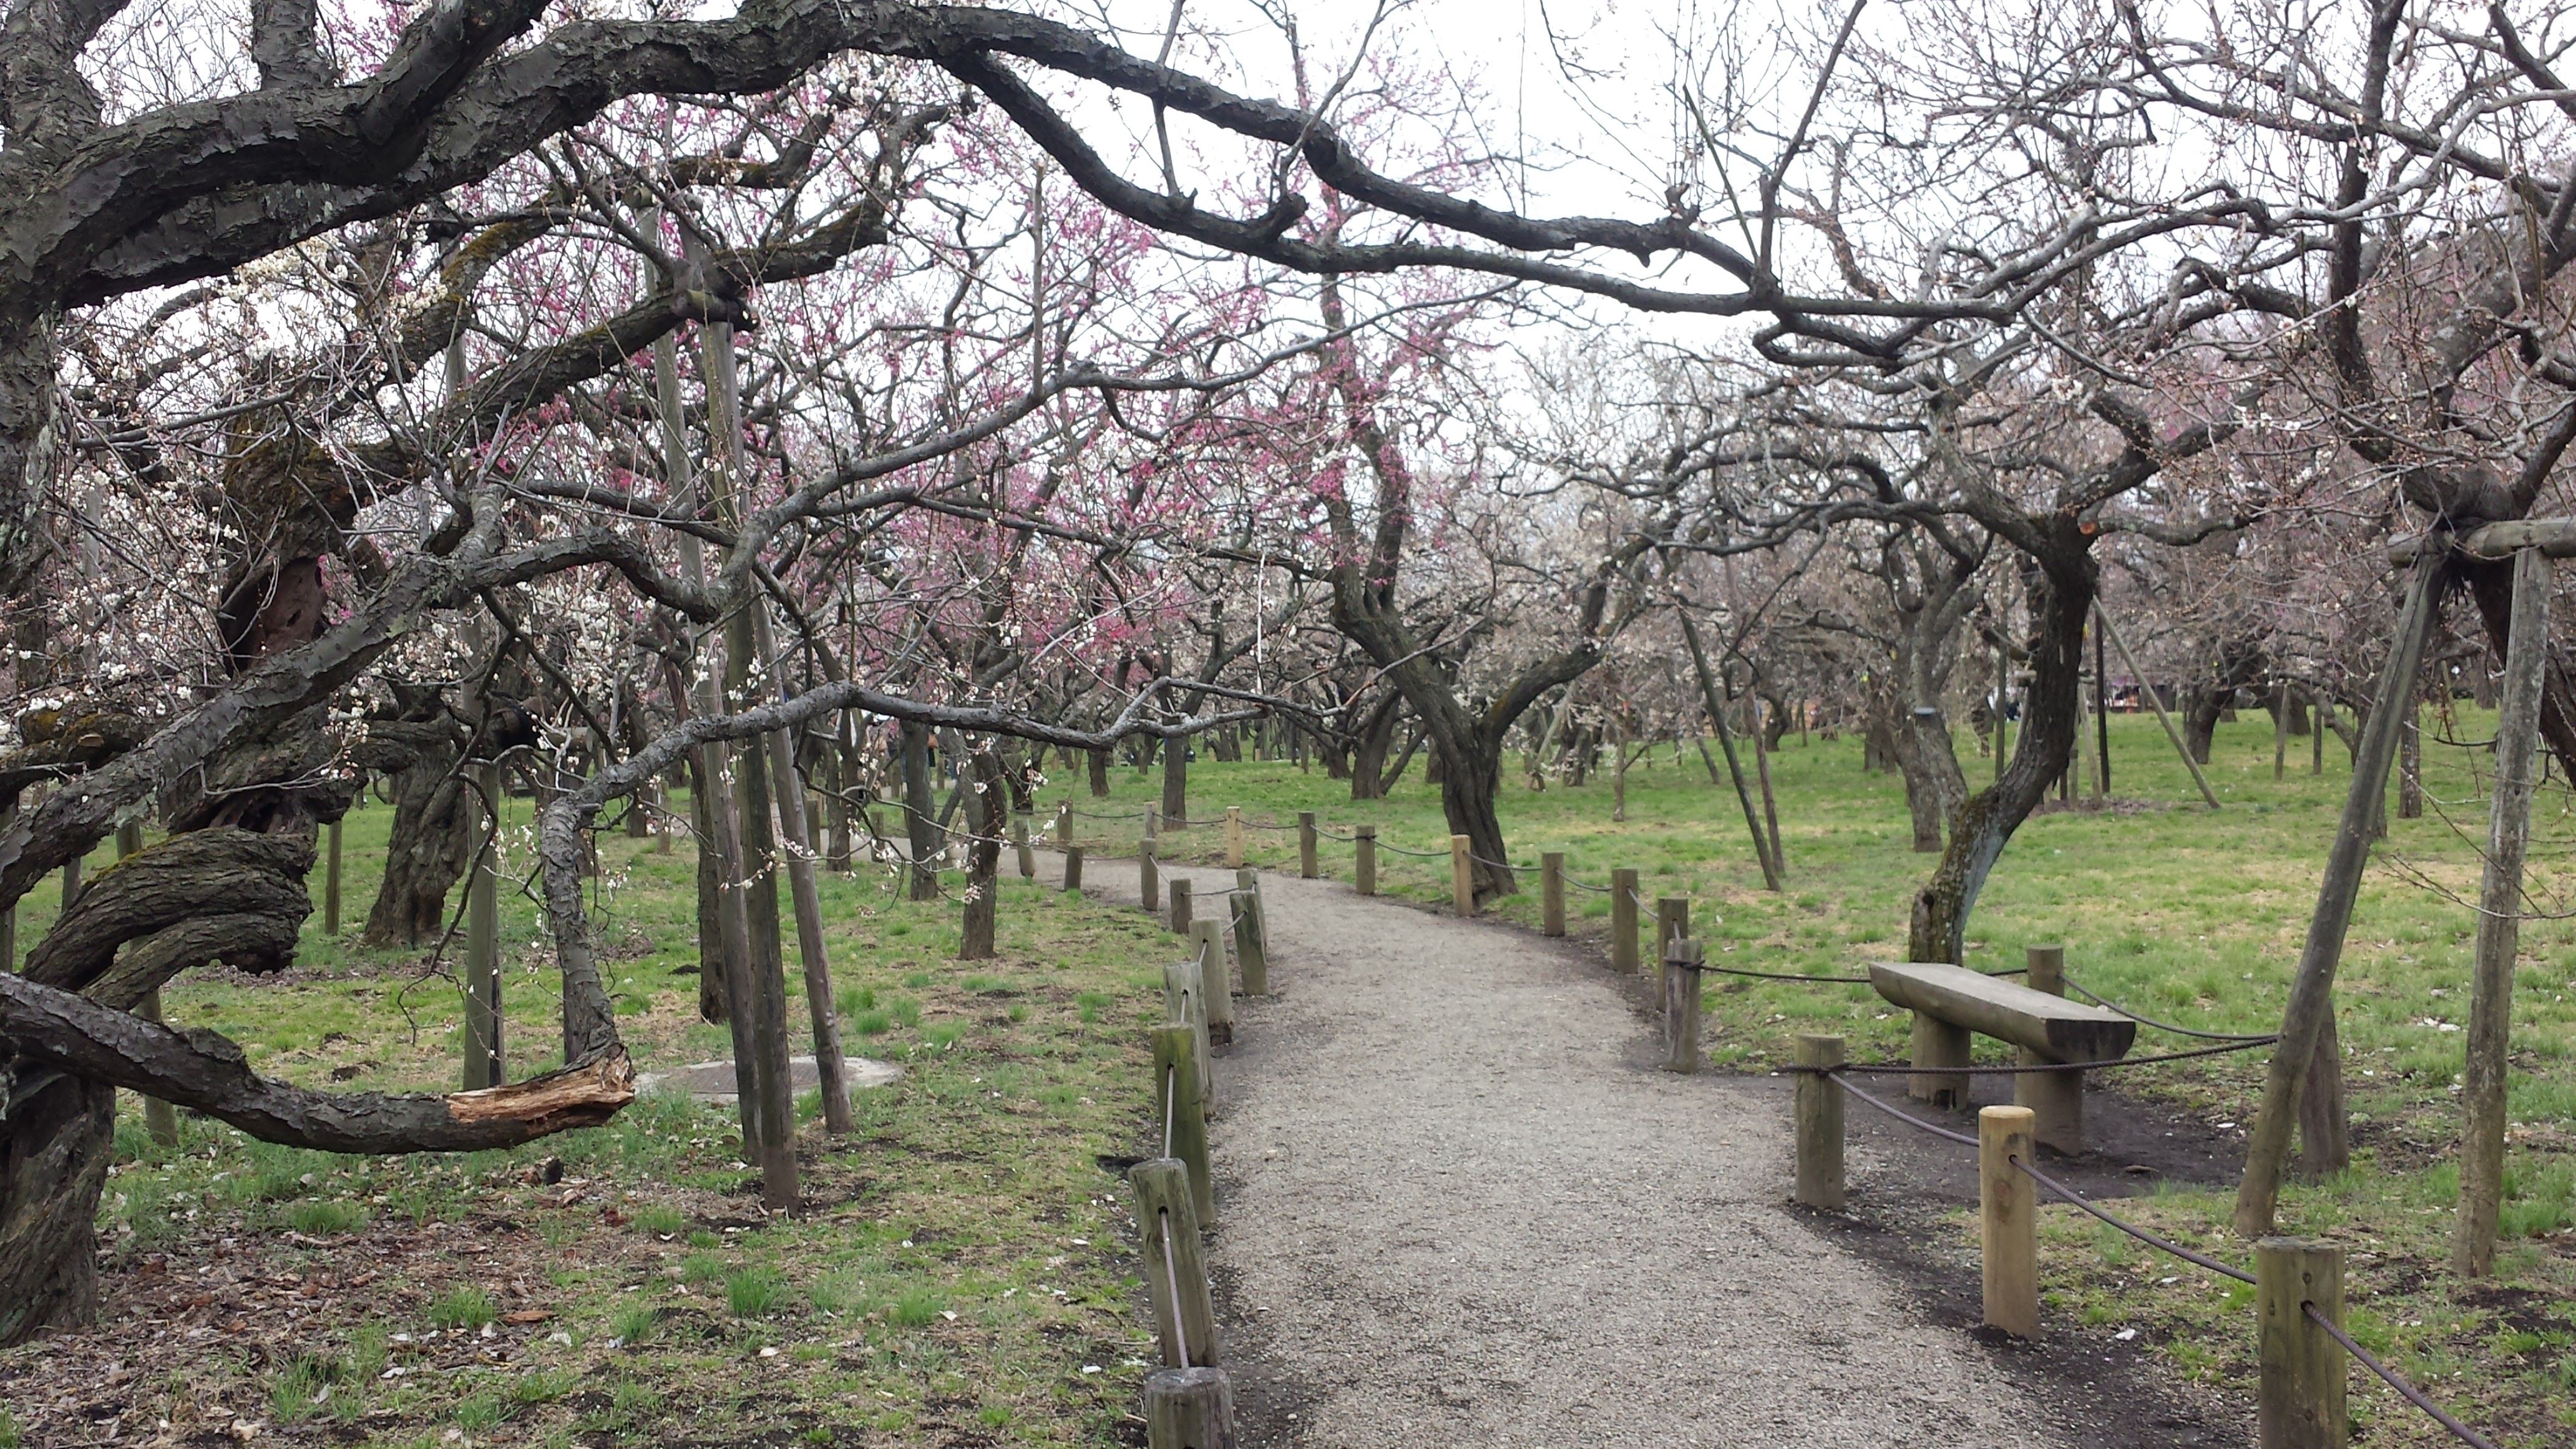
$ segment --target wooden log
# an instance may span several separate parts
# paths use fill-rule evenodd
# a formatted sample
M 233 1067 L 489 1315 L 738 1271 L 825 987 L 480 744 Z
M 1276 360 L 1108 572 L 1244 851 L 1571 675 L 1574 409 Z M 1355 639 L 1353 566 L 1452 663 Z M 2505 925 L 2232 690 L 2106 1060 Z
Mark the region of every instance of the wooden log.
M 1314 879 L 1319 876 L 1317 816 L 1315 812 L 1305 811 L 1298 814 L 1300 872 L 1301 878 Z
M 1846 1203 L 1843 1090 L 1824 1073 L 1845 1064 L 1845 1040 L 1840 1035 L 1800 1034 L 1795 1039 L 1795 1062 L 1801 1069 L 1795 1081 L 1794 1112 L 1796 1130 L 1794 1199 L 1807 1207 L 1840 1212 Z
M 1237 873 L 1237 888 L 1233 897 L 1233 933 L 1242 993 L 1248 996 L 1267 996 L 1266 929 L 1257 873 L 1247 869 Z
M 2268 1236 L 2257 1242 L 2255 1268 L 2260 1370 L 2257 1411 L 2260 1449 L 2345 1449 L 2350 1437 L 2346 1355 L 2329 1334 L 2307 1317 L 2304 1305 L 2311 1303 L 2329 1320 L 2341 1327 L 2344 1314 L 2343 1249 L 2328 1242 Z
M 1079 893 L 1083 887 L 1084 847 L 1066 844 L 1062 851 L 1064 858 L 1064 870 L 1062 890 Z
M 1217 1219 L 1204 1100 L 1199 1088 L 1201 1066 L 1195 1030 L 1184 1024 L 1165 1024 L 1152 1032 L 1156 1102 L 1161 1156 L 1179 1160 L 1187 1167 L 1194 1206 L 1201 1227 L 1212 1227 Z
M 1161 910 L 1159 873 L 1156 856 L 1157 842 L 1150 833 L 1139 841 L 1138 852 L 1139 885 L 1141 909 L 1149 913 L 1157 913 Z
M 1566 933 L 1564 868 L 1565 855 L 1561 852 L 1548 852 L 1541 856 L 1542 896 L 1542 935 L 1552 937 L 1563 937 Z
M 1374 896 L 1377 892 L 1376 826 L 1367 824 L 1354 826 L 1355 862 L 1355 891 L 1362 896 Z
M 1631 868 L 1614 868 L 1611 874 L 1611 935 L 1610 948 L 1612 969 L 1622 974 L 1635 974 L 1639 969 L 1640 958 L 1638 936 L 1638 871 Z
M 1230 976 L 1225 943 L 1216 921 L 1194 921 L 1193 936 L 1203 987 L 1208 1040 L 1216 1046 L 1231 1045 L 1234 1021 L 1232 1007 L 1235 985 Z M 1229 906 L 1237 905 L 1230 897 Z
M 1464 835 L 1453 835 L 1450 839 L 1454 914 L 1462 918 L 1474 917 L 1476 911 L 1470 838 Z
M 1663 964 L 1672 941 L 1690 936 L 1688 897 L 1668 896 L 1657 898 L 1654 945 L 1651 958 L 1656 964 L 1657 990 L 1659 997 L 1662 990 Z
M 1678 936 L 1666 944 L 1660 960 L 1665 1053 L 1663 1070 L 1681 1074 L 1696 1074 L 1700 1064 L 1700 1029 L 1703 955 L 1700 941 Z
M 1987 1106 L 1979 1112 L 1980 1225 L 1983 1262 L 1983 1322 L 2020 1338 L 2036 1338 L 2039 1332 L 2036 1250 L 2036 1182 L 2013 1166 L 2015 1159 L 2029 1163 L 2036 1152 L 2031 1111 L 2017 1106 Z
M 1869 966 L 1872 985 L 1883 998 L 1897 1005 L 1988 1036 L 2035 1049 L 2052 1061 L 2098 1061 L 2124 1057 L 2134 1042 L 2138 1023 L 2104 1008 L 2079 1003 L 1947 963 L 1873 963 Z
M 1165 1369 L 1147 1376 L 1144 1392 L 1147 1449 L 1236 1449 L 1233 1396 L 1225 1371 L 1215 1368 Z
M 2466 1044 L 2459 1198 L 2452 1257 L 2453 1268 L 2465 1276 L 2484 1277 L 2491 1270 L 2502 1192 L 2512 988 L 2519 940 L 2523 865 L 2528 841 L 2549 622 L 2550 567 L 2538 550 L 2526 550 L 2515 559 L 2502 696 L 2500 700 L 2489 837 L 2485 858 Z
M 1222 1360 L 1221 1345 L 1207 1277 L 1201 1233 L 1189 1171 L 1181 1160 L 1165 1156 L 1135 1165 L 1128 1174 L 1136 1198 L 1135 1215 L 1142 1246 L 1142 1267 L 1154 1313 L 1162 1360 L 1170 1368 L 1210 1367 Z
M 1185 877 L 1176 877 L 1169 883 L 1167 928 L 1172 934 L 1188 937 L 1193 918 L 1193 884 Z
M 325 935 L 338 937 L 341 927 L 343 882 L 342 821 L 335 819 L 326 826 L 326 866 L 323 911 L 323 930 Z
M 2473 558 L 2492 562 L 2505 560 L 2526 549 L 2535 549 L 2549 558 L 2576 557 L 2576 518 L 2515 520 L 2486 524 L 2462 534 L 2430 533 L 2399 540 L 2388 545 L 2387 553 L 2392 562 L 2403 566 L 2431 554 L 2437 556 L 2447 547 Z
M 1239 869 L 1244 865 L 1246 849 L 1245 830 L 1240 807 L 1228 806 L 1225 813 L 1225 838 L 1226 864 L 1229 869 Z
M 2332 985 L 2373 837 L 2371 828 L 2395 750 L 2398 720 L 2419 676 L 2427 639 L 2437 622 L 2438 561 L 2418 564 L 2383 673 L 2379 698 L 2365 726 L 2345 804 L 2283 1020 L 2280 1039 L 2268 1064 L 2265 1091 L 2249 1142 L 2234 1218 L 2238 1233 L 2249 1238 L 2269 1235 L 2302 1089 L 2314 1074 L 2311 1067 L 2332 1008 Z
M 1207 1000 L 1213 991 L 1223 989 L 1222 949 L 1216 955 L 1217 971 L 1214 986 L 1208 980 L 1209 955 L 1203 933 L 1213 928 L 1213 923 L 1200 921 L 1194 929 L 1192 949 L 1189 955 L 1166 963 L 1164 975 L 1166 1021 L 1188 1025 L 1192 1032 L 1201 1106 L 1213 1116 L 1212 1070 L 1213 1044 Z
M 1012 841 L 1020 876 L 1024 879 L 1035 879 L 1035 862 L 1031 839 L 1033 821 L 1030 812 L 1016 812 L 1012 818 Z

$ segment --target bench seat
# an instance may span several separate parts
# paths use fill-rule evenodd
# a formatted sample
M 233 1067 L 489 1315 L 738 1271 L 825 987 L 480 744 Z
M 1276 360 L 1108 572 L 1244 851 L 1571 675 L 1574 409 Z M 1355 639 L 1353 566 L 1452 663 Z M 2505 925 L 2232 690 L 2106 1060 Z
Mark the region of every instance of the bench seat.
M 2138 1024 L 2120 1014 L 1947 963 L 1871 963 L 1871 984 L 1885 1000 L 1913 1012 L 1912 1061 L 1914 1066 L 1952 1068 L 1970 1066 L 1970 1033 L 1979 1033 L 2015 1044 L 2023 1065 L 2117 1060 L 2127 1055 L 2134 1042 Z M 2081 1150 L 2081 1072 L 2015 1074 L 2015 1101 L 2034 1109 L 2038 1140 L 2070 1154 Z M 1966 1103 L 1968 1079 L 1960 1075 L 1926 1073 L 1909 1078 L 1910 1096 L 1951 1106 Z

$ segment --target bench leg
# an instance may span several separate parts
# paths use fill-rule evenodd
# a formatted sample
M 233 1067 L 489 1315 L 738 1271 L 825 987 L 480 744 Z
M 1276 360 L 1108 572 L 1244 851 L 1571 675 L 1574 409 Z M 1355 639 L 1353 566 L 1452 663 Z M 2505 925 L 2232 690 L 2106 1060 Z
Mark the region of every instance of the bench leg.
M 1964 1067 L 1970 1065 L 1971 1037 L 1969 1030 L 1918 1011 L 1913 1014 L 1911 1064 L 1920 1067 Z M 1969 1079 L 1963 1075 L 1917 1075 L 1909 1077 L 1909 1096 L 1951 1108 L 1967 1102 Z
M 2035 1140 L 2062 1153 L 2073 1155 L 2082 1152 L 2083 1094 L 2082 1072 L 2023 1073 L 2015 1077 L 2015 1103 L 2033 1110 Z M 2041 1064 L 2052 1060 L 2022 1047 L 2018 1058 L 2023 1065 Z

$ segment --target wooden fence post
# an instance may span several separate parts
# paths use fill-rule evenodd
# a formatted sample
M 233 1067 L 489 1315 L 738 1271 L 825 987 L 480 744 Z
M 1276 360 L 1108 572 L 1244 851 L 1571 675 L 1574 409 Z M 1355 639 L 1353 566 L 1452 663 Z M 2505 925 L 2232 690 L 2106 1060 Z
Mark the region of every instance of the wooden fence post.
M 1012 840 L 1020 876 L 1024 879 L 1033 879 L 1035 875 L 1034 855 L 1031 840 L 1033 820 L 1030 812 L 1015 812 L 1012 819 Z
M 1161 1132 L 1161 1155 L 1181 1161 L 1188 1168 L 1191 1193 L 1198 1220 L 1203 1227 L 1214 1226 L 1216 1212 L 1204 1102 L 1199 1089 L 1200 1067 L 1194 1030 L 1185 1024 L 1168 1023 L 1152 1032 L 1156 1102 Z
M 2038 1141 L 2070 1154 L 2082 1151 L 2083 1111 L 2085 1073 L 2069 1071 L 2017 1073 L 2013 1079 L 2015 1104 L 2031 1108 L 2035 1115 L 2034 1132 Z M 2063 976 L 2064 946 L 2053 944 L 2026 946 L 2025 983 L 2032 989 L 2061 997 L 2065 995 Z M 2017 1050 L 2018 1065 L 2043 1066 L 2054 1059 L 2023 1046 Z
M 1170 882 L 1168 892 L 1168 917 L 1167 928 L 1172 934 L 1188 937 L 1192 921 L 1192 883 L 1185 877 L 1176 877 Z
M 1166 1021 L 1186 1024 L 1192 1031 L 1199 1095 L 1203 1111 L 1213 1113 L 1212 1074 L 1212 1025 L 1207 1004 L 1210 988 L 1206 978 L 1206 954 L 1203 943 L 1195 943 L 1191 955 L 1165 964 Z M 1222 970 L 1216 987 L 1222 989 Z
M 1299 812 L 1298 820 L 1300 861 L 1300 874 L 1302 878 L 1313 879 L 1319 876 L 1317 815 L 1314 811 Z
M 1700 1041 L 1702 943 L 1686 937 L 1677 937 L 1666 945 L 1661 961 L 1663 1015 L 1666 1053 L 1663 1070 L 1683 1074 L 1697 1073 L 1700 1063 Z
M 342 821 L 335 819 L 326 826 L 326 868 L 323 910 L 323 927 L 325 935 L 337 937 L 341 928 L 343 877 L 342 854 Z
M 1453 835 L 1450 840 L 1454 913 L 1461 917 L 1471 917 L 1476 914 L 1474 891 L 1473 869 L 1469 836 Z
M 2274 780 L 2279 782 L 2285 779 L 2289 728 L 2290 690 L 2288 678 L 2284 677 L 2277 685 L 2275 707 L 2275 739 Z
M 1542 896 L 1542 935 L 1550 937 L 1565 936 L 1564 857 L 1563 852 L 1548 852 L 1541 856 Z
M 1237 888 L 1233 898 L 1233 933 L 1242 991 L 1247 996 L 1268 996 L 1266 970 L 1266 927 L 1256 873 L 1247 869 L 1237 873 Z
M 479 839 L 468 882 L 465 986 L 463 1087 L 469 1091 L 501 1085 L 505 1080 L 497 936 L 497 838 Z M 476 769 L 482 808 L 477 826 L 490 826 L 497 836 L 497 816 L 501 799 L 502 781 L 499 767 L 487 765 Z
M 1233 1397 L 1226 1372 L 1218 1368 L 1163 1369 L 1148 1376 L 1144 1390 L 1147 1449 L 1236 1449 Z
M 1355 862 L 1355 890 L 1360 896 L 1374 896 L 1377 892 L 1376 829 L 1375 825 L 1363 824 L 1354 827 Z
M 1055 824 L 1059 847 L 1068 847 L 1072 844 L 1074 830 L 1073 817 L 1069 800 L 1060 802 Z
M 1169 1368 L 1211 1367 L 1222 1357 L 1206 1272 L 1201 1234 L 1188 1169 L 1180 1160 L 1164 1157 L 1137 1164 L 1128 1174 L 1136 1195 L 1135 1215 L 1142 1244 L 1142 1265 L 1155 1315 L 1162 1359 Z
M 1825 1074 L 1845 1062 L 1845 1041 L 1840 1035 L 1800 1034 L 1795 1039 L 1795 1062 L 1802 1069 L 1796 1076 L 1794 1110 L 1796 1132 L 1794 1197 L 1800 1204 L 1826 1211 L 1841 1211 L 1845 1204 L 1844 1104 L 1842 1089 Z
M 1141 909 L 1149 913 L 1157 913 L 1160 909 L 1160 891 L 1155 838 L 1149 833 L 1139 841 L 1138 852 L 1139 882 Z
M 2349 1438 L 2345 1353 L 2332 1337 L 2308 1318 L 2302 1305 L 2310 1303 L 2340 1327 L 2344 1309 L 2342 1248 L 2326 1242 L 2269 1236 L 2257 1242 L 2255 1271 L 2259 1330 L 2258 1441 L 2262 1449 L 2345 1449 Z
M 1064 858 L 1063 891 L 1080 892 L 1083 886 L 1082 880 L 1085 852 L 1082 846 L 1066 845 L 1062 851 Z
M 1638 872 L 1631 868 L 1616 868 L 1611 873 L 1611 964 L 1613 969 L 1623 974 L 1636 974 L 1639 968 L 1638 917 Z
M 2036 1255 L 2036 1183 L 2014 1166 L 2014 1159 L 2030 1162 L 2036 1150 L 2031 1110 L 2016 1106 L 1987 1106 L 1979 1112 L 1980 1221 L 1983 1264 L 1983 1322 L 2020 1338 L 2035 1338 L 2039 1332 Z
M 1656 904 L 1656 924 L 1653 960 L 1656 964 L 1657 988 L 1661 993 L 1666 954 L 1672 941 L 1690 936 L 1689 902 L 1687 897 L 1659 897 Z
M 1233 1020 L 1231 1006 L 1233 993 L 1222 929 L 1216 920 L 1194 920 L 1192 931 L 1205 1010 L 1208 1040 L 1213 1044 L 1231 1044 Z M 1203 1082 L 1212 1087 L 1212 1073 L 1203 1071 Z
M 1229 869 L 1239 869 L 1244 865 L 1246 848 L 1244 823 L 1240 806 L 1228 806 L 1225 813 L 1226 833 L 1225 838 L 1226 864 Z

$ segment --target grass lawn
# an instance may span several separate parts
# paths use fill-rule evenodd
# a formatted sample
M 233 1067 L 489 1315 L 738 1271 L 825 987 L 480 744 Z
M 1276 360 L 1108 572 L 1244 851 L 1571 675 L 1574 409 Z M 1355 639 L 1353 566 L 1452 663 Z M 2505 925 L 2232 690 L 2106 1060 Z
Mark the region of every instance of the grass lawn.
M 807 1094 L 802 1211 L 765 1217 L 732 1111 L 653 1092 L 609 1125 L 505 1152 L 395 1160 L 356 1159 L 268 1146 L 190 1116 L 175 1150 L 153 1146 L 129 1097 L 101 1216 L 106 1314 L 101 1327 L 0 1352 L 0 1446 L 118 1443 L 971 1445 L 1140 1443 L 1135 1407 L 1150 1341 L 1129 1259 L 1123 1183 L 1094 1158 L 1134 1152 L 1148 1111 L 1146 1028 L 1161 1015 L 1161 960 L 1173 945 L 1147 918 L 1006 881 L 997 961 L 956 962 L 956 901 L 905 904 L 874 871 L 826 881 L 826 914 L 848 1050 L 904 1066 L 901 1083 L 860 1093 L 852 1136 L 826 1137 Z M 456 1084 L 461 1015 L 457 987 L 415 952 L 364 952 L 355 941 L 379 875 L 390 808 L 372 803 L 348 821 L 346 936 L 329 939 L 315 914 L 297 968 L 277 978 L 194 972 L 165 994 L 172 1023 L 224 1029 L 266 1073 L 348 1089 L 436 1089 Z M 643 1071 L 730 1055 L 726 1030 L 697 1020 L 691 855 L 609 836 L 597 904 L 621 1029 Z M 528 896 L 504 883 L 505 1045 L 514 1077 L 559 1059 L 558 989 Z M 526 801 L 514 801 L 507 869 L 531 868 Z M 57 904 L 49 890 L 23 904 L 21 941 L 34 941 Z
M 2354 1335 L 2470 1421 L 2515 1446 L 2564 1446 L 2576 1432 L 2576 987 L 2576 799 L 2557 781 L 2538 796 L 2527 888 L 2544 918 L 2525 921 L 2516 999 L 2505 1235 L 2491 1281 L 2464 1284 L 2444 1267 L 2456 1180 L 2452 1167 L 2489 753 L 2436 742 L 2443 728 L 2427 717 L 2425 818 L 2394 819 L 2363 888 L 2336 992 L 2357 1147 L 2351 1172 L 2286 1192 L 2282 1226 L 2347 1244 Z M 2149 1015 L 2225 1032 L 2276 1029 L 2350 771 L 2341 742 L 2327 738 L 2323 775 L 2309 775 L 2307 740 L 2294 740 L 2287 779 L 2273 780 L 2270 716 L 2254 710 L 2219 730 L 2209 774 L 2224 807 L 2206 809 L 2152 715 L 2113 718 L 2114 806 L 2049 812 L 2019 830 L 1971 918 L 1969 965 L 2018 966 L 2025 944 L 2064 942 L 2070 978 Z M 1644 896 L 1687 895 L 1712 964 L 1807 973 L 1847 972 L 1904 950 L 1909 902 L 1932 858 L 1913 853 L 1899 777 L 1864 772 L 1858 742 L 1790 737 L 1773 761 L 1789 877 L 1783 894 L 1765 893 L 1732 789 L 1713 785 L 1696 749 L 1662 750 L 1629 777 L 1626 821 L 1614 823 L 1611 780 L 1529 792 L 1511 767 L 1503 813 L 1515 862 L 1562 849 L 1574 879 L 1605 886 L 1612 866 L 1637 867 Z M 2133 1328 L 2184 1371 L 2250 1387 L 2254 1372 L 2251 1294 L 2143 1249 L 2064 1206 L 2047 1209 L 2044 1268 L 2056 1325 L 2110 1334 Z M 1257 824 L 1293 826 L 1297 810 L 1315 810 L 1328 830 L 1375 822 L 1382 844 L 1441 853 L 1433 860 L 1380 852 L 1381 890 L 1445 907 L 1447 827 L 1418 767 L 1385 802 L 1352 803 L 1345 783 L 1286 763 L 1217 764 L 1204 756 L 1192 767 L 1191 815 L 1211 819 L 1233 804 Z M 1838 1030 L 1856 1060 L 1902 1060 L 1908 1021 L 1865 988 L 1711 977 L 1706 1033 L 1713 1060 L 1755 1072 L 1785 1060 L 1796 1031 Z M 2126 1073 L 2122 1088 L 2166 1101 L 2240 1138 L 2260 1093 L 2261 1051 Z M 2126 1209 L 2240 1263 L 2251 1250 L 2223 1234 L 2233 1192 L 2173 1185 Z M 1069 791 L 1077 810 L 1140 814 L 1159 799 L 1159 777 L 1120 768 L 1104 805 L 1068 770 L 1042 793 L 1042 817 Z M 2355 1382 L 2355 1406 L 2374 1443 L 2450 1442 L 2375 1382 Z M 1255 863 L 1296 869 L 1294 829 L 1249 832 Z M 1216 858 L 1222 829 L 1165 835 L 1163 854 Z M 1607 897 L 1572 891 L 1577 931 L 1607 929 Z M 1131 824 L 1081 818 L 1077 838 L 1108 846 L 1133 839 Z M 1535 873 L 1497 913 L 1536 929 Z M 2447 732 L 2468 742 L 2488 739 L 2493 721 L 2469 713 Z M 1351 847 L 1326 840 L 1323 872 L 1347 880 Z M 1962 731 L 1962 758 L 1975 782 L 1994 765 Z M 2142 1029 L 2138 1053 L 2197 1045 Z

